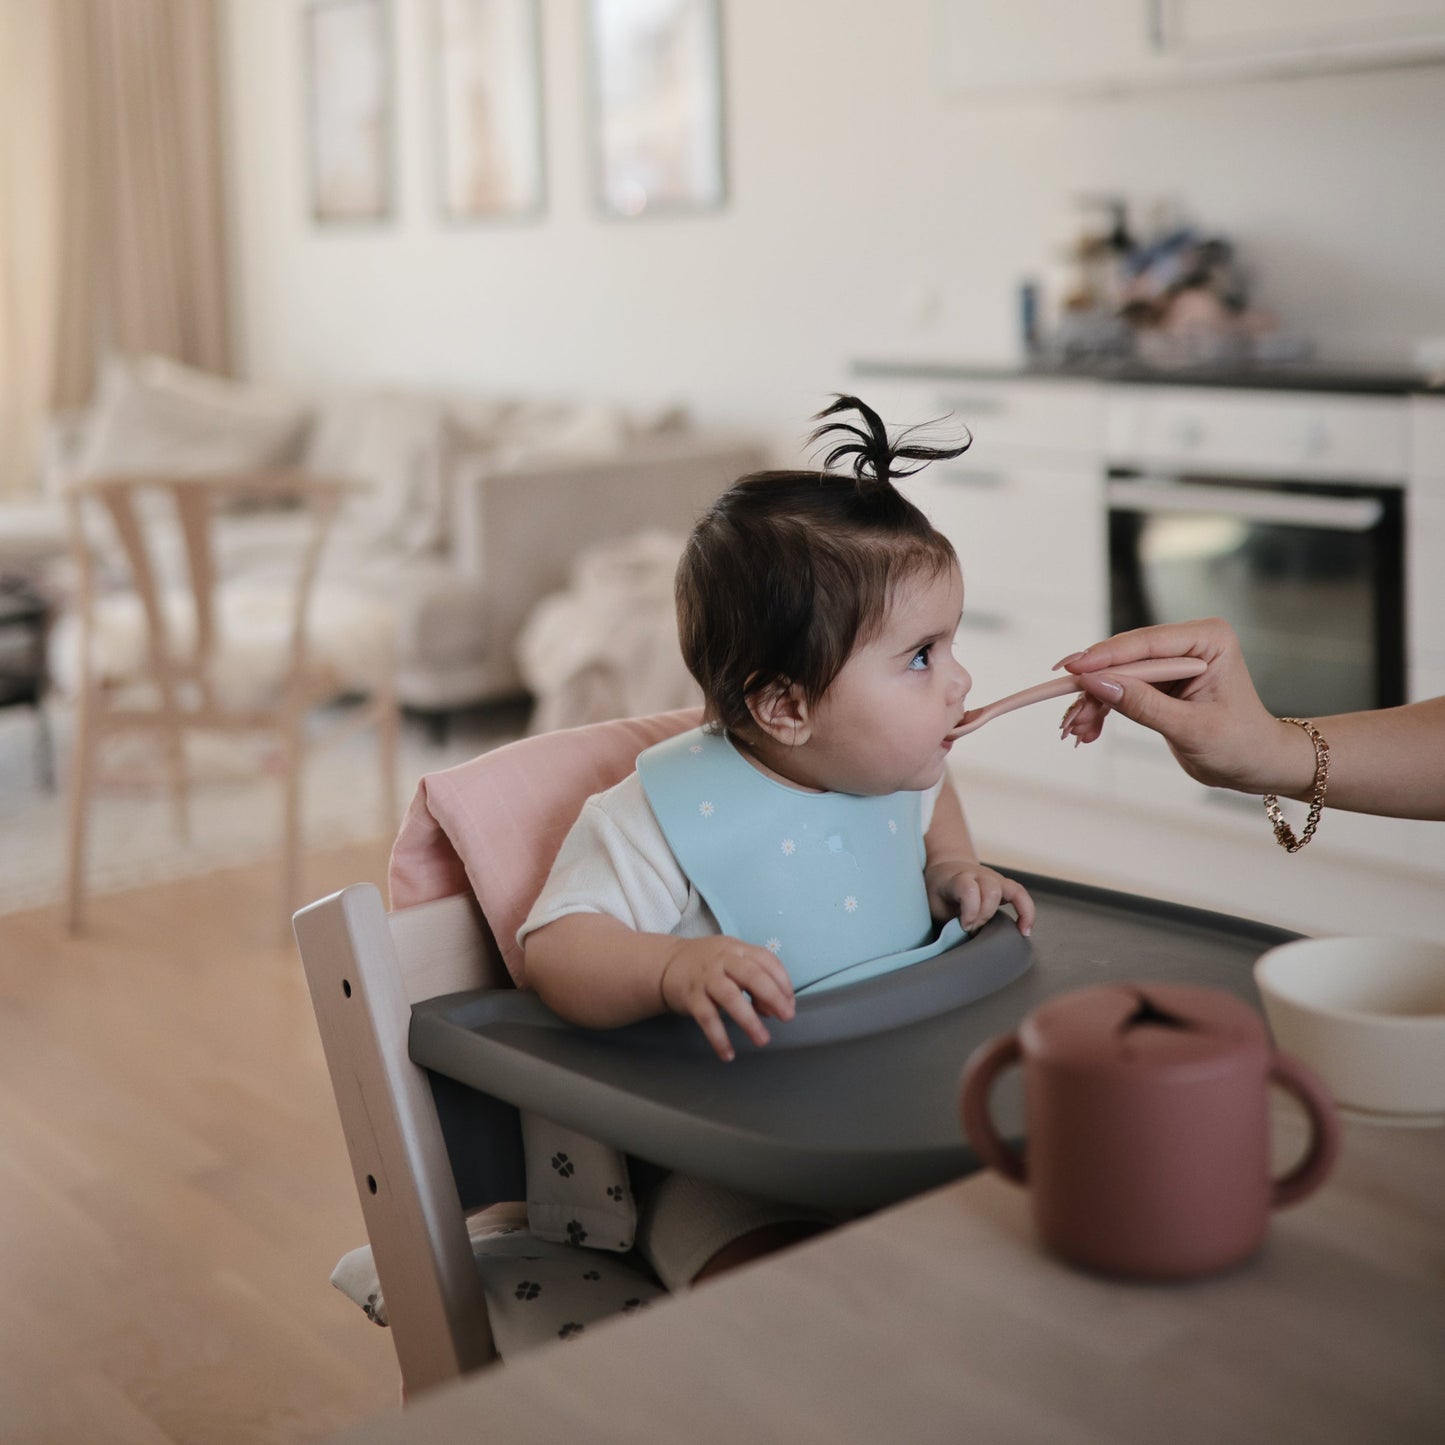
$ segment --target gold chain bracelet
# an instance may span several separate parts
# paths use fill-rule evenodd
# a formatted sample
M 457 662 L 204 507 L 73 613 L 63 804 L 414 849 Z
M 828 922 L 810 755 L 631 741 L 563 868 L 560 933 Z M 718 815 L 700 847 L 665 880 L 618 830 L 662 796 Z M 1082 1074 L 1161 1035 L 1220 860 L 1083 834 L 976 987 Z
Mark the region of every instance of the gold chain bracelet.
M 1315 751 L 1315 773 L 1309 812 L 1302 834 L 1297 838 L 1280 809 L 1277 794 L 1271 793 L 1264 796 L 1263 801 L 1265 810 L 1279 844 L 1292 854 L 1304 848 L 1315 832 L 1322 812 L 1329 775 L 1329 745 L 1313 723 L 1305 719 L 1286 717 L 1279 720 L 1301 727 L 1310 739 Z

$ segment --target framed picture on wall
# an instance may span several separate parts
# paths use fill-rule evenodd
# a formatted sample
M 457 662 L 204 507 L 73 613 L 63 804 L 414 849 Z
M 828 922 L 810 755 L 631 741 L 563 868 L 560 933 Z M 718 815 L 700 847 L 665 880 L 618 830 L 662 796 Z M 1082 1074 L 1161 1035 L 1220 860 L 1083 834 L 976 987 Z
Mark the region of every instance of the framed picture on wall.
M 624 217 L 712 209 L 723 205 L 726 195 L 722 50 L 719 0 L 587 0 L 592 68 L 593 127 L 599 202 L 605 213 Z
M 535 216 L 543 210 L 545 186 L 538 0 L 435 0 L 442 210 L 446 218 L 460 220 Z
M 388 0 L 308 0 L 303 12 L 305 31 L 304 67 L 309 131 L 311 210 L 314 220 L 324 223 L 388 220 L 393 204 L 392 95 Z

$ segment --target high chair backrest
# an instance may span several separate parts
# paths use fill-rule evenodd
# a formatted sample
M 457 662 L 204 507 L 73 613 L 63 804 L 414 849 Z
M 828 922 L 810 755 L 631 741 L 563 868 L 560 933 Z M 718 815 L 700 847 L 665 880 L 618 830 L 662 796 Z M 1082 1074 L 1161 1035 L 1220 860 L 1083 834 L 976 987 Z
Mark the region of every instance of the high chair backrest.
M 585 798 L 628 775 L 640 750 L 701 720 L 696 710 L 594 725 L 523 740 L 422 780 L 393 850 L 390 884 L 395 911 L 388 914 L 375 885 L 354 885 L 298 911 L 294 925 L 406 1391 L 411 1395 L 493 1359 L 493 1342 L 462 1207 L 477 1202 L 478 1185 L 458 1182 L 430 1077 L 409 1059 L 410 1007 L 423 999 L 476 988 L 505 986 L 522 973 L 514 936 Z M 483 1200 L 522 1197 L 521 1181 L 508 1156 L 521 1157 L 514 1112 L 471 1096 L 469 1152 L 499 1157 L 481 1162 Z M 518 1192 L 498 1193 L 511 1180 Z

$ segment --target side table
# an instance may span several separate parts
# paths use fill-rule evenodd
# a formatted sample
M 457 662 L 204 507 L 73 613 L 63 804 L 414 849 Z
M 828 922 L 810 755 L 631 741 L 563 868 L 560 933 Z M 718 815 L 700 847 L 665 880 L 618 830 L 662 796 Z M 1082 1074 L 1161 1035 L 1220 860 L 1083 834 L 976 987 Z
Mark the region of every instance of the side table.
M 55 789 L 54 750 L 44 703 L 47 688 L 46 641 L 51 613 L 49 602 L 27 579 L 0 577 L 0 706 L 29 705 L 35 710 L 37 721 L 37 763 L 41 783 L 49 790 Z

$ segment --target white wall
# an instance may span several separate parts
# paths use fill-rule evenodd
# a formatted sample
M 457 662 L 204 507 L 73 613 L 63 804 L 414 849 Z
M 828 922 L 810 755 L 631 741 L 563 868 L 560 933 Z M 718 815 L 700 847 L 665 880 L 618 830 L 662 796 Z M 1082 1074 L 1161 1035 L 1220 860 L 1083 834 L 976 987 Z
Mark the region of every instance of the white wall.
M 1234 237 L 1260 276 L 1260 296 L 1331 353 L 1405 362 L 1416 338 L 1445 334 L 1445 199 L 1440 150 L 1445 111 L 1445 67 L 1257 84 L 1069 106 L 970 104 L 943 96 L 933 76 L 935 0 L 724 0 L 731 200 L 720 215 L 618 222 L 594 214 L 586 144 L 583 0 L 543 0 L 549 209 L 539 223 L 456 226 L 437 219 L 427 0 L 392 0 L 398 82 L 400 201 L 397 219 L 378 228 L 318 229 L 307 219 L 299 0 L 229 0 L 229 68 L 241 362 L 248 375 L 313 382 L 395 379 L 648 401 L 681 396 L 702 418 L 767 426 L 787 445 L 858 354 L 913 352 L 1003 360 L 1015 355 L 1014 296 L 1019 277 L 1047 266 L 1067 232 L 1071 196 L 1100 188 L 1178 197 L 1202 221 Z

